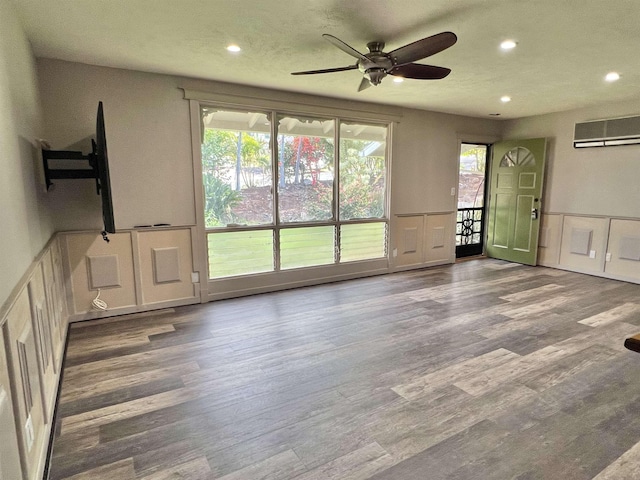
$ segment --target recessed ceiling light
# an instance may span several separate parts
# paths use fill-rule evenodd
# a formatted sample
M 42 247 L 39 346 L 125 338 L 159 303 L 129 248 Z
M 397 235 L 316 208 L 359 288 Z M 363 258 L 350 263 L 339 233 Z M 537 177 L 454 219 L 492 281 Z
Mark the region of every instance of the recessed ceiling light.
M 229 52 L 236 53 L 241 51 L 241 49 L 238 45 L 232 44 L 226 47 L 226 48 Z
M 507 95 L 500 97 L 501 102 L 506 103 L 510 102 L 512 100 L 510 96 L 505 96 Z
M 393 83 L 402 83 L 404 80 L 404 78 L 400 77 L 396 77 L 398 76 L 394 77 L 393 81 L 395 82 Z
M 500 44 L 500 48 L 504 50 L 510 50 L 516 47 L 517 43 L 513 40 L 505 40 Z
M 614 82 L 618 80 L 619 80 L 620 76 L 617 72 L 610 72 L 605 76 L 605 80 L 608 82 Z

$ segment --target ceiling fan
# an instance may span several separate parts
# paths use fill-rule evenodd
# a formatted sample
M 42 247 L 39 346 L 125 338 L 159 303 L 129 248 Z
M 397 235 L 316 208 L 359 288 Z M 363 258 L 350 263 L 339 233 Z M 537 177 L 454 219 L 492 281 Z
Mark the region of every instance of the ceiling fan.
M 380 84 L 383 78 L 387 75 L 416 79 L 442 79 L 452 71 L 448 68 L 412 63 L 447 49 L 456 43 L 457 37 L 453 32 L 443 32 L 411 43 L 387 53 L 383 52 L 385 42 L 375 41 L 367 44 L 370 53 L 362 54 L 335 36 L 327 34 L 321 36 L 338 48 L 357 59 L 355 64 L 344 67 L 296 72 L 291 75 L 303 75 L 327 73 L 358 69 L 365 75 L 357 91 L 361 91 L 371 86 Z

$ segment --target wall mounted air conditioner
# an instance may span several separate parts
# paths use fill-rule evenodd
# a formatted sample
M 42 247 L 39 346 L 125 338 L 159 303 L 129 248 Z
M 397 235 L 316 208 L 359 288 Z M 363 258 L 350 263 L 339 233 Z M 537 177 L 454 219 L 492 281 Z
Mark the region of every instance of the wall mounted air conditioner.
M 634 116 L 632 117 L 627 117 L 604 120 L 599 120 L 579 123 L 575 123 L 573 148 L 583 148 L 628 145 L 640 144 L 640 116 Z

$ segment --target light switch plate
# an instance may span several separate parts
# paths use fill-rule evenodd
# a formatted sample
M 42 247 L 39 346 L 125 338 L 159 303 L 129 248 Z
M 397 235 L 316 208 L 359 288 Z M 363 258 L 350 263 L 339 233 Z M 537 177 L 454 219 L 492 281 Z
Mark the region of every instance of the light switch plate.
M 594 259 L 596 258 L 596 251 L 594 250 L 590 250 L 589 253 L 589 258 Z

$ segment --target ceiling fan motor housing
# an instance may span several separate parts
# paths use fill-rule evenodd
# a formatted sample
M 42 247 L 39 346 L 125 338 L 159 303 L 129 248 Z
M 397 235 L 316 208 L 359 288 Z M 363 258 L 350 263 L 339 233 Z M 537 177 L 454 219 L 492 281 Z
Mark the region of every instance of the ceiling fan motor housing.
M 376 48 L 381 48 L 385 45 L 380 42 L 368 44 L 368 46 L 372 52 L 364 55 L 368 60 L 359 60 L 357 63 L 359 70 L 368 78 L 372 85 L 377 85 L 381 83 L 382 79 L 386 76 L 388 71 L 393 67 L 393 62 L 388 55 L 373 49 Z

